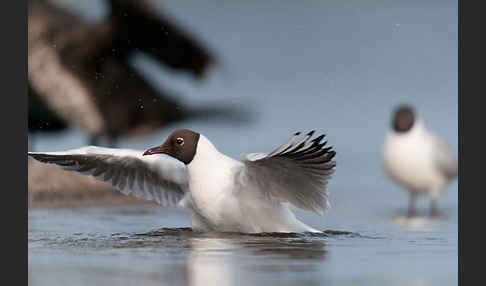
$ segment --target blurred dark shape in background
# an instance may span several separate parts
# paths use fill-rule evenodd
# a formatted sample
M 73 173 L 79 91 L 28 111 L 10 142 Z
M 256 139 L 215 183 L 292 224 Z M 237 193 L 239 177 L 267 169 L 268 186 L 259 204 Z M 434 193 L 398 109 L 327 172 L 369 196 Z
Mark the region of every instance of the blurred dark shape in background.
M 29 131 L 35 132 L 38 131 L 60 131 L 65 129 L 69 126 L 47 105 L 43 102 L 35 90 L 32 89 L 30 85 L 28 87 L 28 108 L 29 112 L 28 125 Z
M 197 79 L 203 78 L 207 73 L 209 68 L 216 63 L 215 56 L 188 33 L 172 23 L 146 0 L 108 0 L 110 11 L 107 17 L 98 23 L 92 24 L 46 0 L 28 0 L 28 70 L 29 90 L 29 132 L 59 131 L 71 125 L 79 128 L 89 135 L 90 144 L 99 144 L 99 139 L 106 136 L 112 146 L 116 145 L 116 140 L 121 136 L 130 136 L 148 132 L 172 122 L 198 117 L 208 118 L 219 117 L 229 117 L 236 120 L 242 120 L 244 116 L 238 116 L 234 108 L 226 106 L 215 106 L 192 109 L 177 100 L 167 91 L 159 89 L 155 90 L 128 62 L 129 56 L 136 52 L 148 53 L 156 60 L 163 63 L 174 70 L 190 73 Z

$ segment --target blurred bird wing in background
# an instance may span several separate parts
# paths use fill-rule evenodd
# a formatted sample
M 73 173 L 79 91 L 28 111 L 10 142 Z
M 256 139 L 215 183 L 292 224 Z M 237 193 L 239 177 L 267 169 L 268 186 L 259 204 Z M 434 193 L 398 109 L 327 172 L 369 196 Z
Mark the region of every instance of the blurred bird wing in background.
M 121 135 L 138 134 L 137 130 L 147 132 L 170 122 L 186 119 L 191 116 L 185 106 L 170 96 L 168 92 L 161 90 L 156 91 L 128 62 L 128 57 L 135 52 L 146 52 L 172 69 L 185 71 L 199 78 L 205 75 L 209 67 L 215 62 L 214 57 L 206 48 L 186 32 L 173 24 L 147 1 L 119 0 L 108 1 L 111 8 L 109 15 L 98 23 L 91 24 L 68 11 L 54 5 L 46 0 L 28 0 L 28 57 L 29 97 L 40 97 L 40 101 L 49 106 L 40 110 L 51 110 L 70 125 L 79 127 L 94 139 L 102 135 L 117 137 Z M 47 116 L 28 120 L 34 122 L 48 120 L 54 116 Z M 39 116 L 39 112 L 29 112 L 29 117 Z M 41 129 L 34 125 L 29 125 L 29 130 Z M 37 108 L 29 105 L 29 110 Z
M 114 42 L 122 49 L 130 50 L 137 49 L 148 53 L 163 62 L 172 69 L 188 71 L 197 77 L 201 77 L 205 75 L 209 67 L 215 63 L 215 57 L 192 35 L 180 27 L 176 26 L 164 15 L 153 6 L 150 1 L 116 0 L 110 0 L 111 13 L 109 18 L 113 25 L 111 26 L 119 30 L 115 34 Z
M 30 156 L 39 161 L 46 163 L 55 164 L 59 167 L 69 171 L 75 171 L 87 175 L 91 175 L 96 179 L 110 184 L 122 193 L 126 195 L 130 195 L 147 200 L 152 200 L 163 206 L 174 206 L 182 199 L 188 190 L 187 169 L 183 163 L 175 159 L 165 155 L 149 156 L 142 156 L 142 151 L 126 149 L 115 149 L 91 146 L 78 149 L 69 150 L 61 152 L 39 153 L 29 153 Z
M 103 128 L 103 122 L 100 110 L 96 106 L 88 90 L 80 80 L 67 68 L 63 64 L 55 42 L 53 42 L 51 29 L 62 23 L 55 23 L 55 20 L 61 18 L 64 23 L 60 26 L 67 29 L 74 25 L 78 25 L 79 20 L 75 17 L 63 17 L 67 15 L 52 7 L 45 5 L 40 5 L 45 1 L 29 1 L 28 10 L 28 66 L 29 96 L 40 96 L 44 102 L 64 120 L 76 126 L 80 127 L 88 133 L 93 134 L 102 132 Z

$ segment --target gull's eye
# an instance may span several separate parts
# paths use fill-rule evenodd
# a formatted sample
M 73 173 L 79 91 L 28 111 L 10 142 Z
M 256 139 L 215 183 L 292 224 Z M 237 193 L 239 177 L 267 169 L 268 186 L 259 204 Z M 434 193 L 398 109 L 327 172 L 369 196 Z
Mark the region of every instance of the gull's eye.
M 179 136 L 176 140 L 176 143 L 181 146 L 185 145 L 184 144 L 184 139 L 180 137 Z

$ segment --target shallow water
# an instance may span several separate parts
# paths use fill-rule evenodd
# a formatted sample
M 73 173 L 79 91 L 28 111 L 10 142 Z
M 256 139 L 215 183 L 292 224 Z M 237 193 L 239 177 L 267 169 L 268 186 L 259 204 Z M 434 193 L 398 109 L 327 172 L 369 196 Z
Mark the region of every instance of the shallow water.
M 218 52 L 224 68 L 215 70 L 207 81 L 197 83 L 182 74 L 171 74 L 144 55 L 136 55 L 132 62 L 155 84 L 180 92 L 180 96 L 194 105 L 224 102 L 237 104 L 253 113 L 254 119 L 249 124 L 236 125 L 223 122 L 196 120 L 175 124 L 145 137 L 120 141 L 120 147 L 142 150 L 160 144 L 174 128 L 189 128 L 199 131 L 212 140 L 220 151 L 236 158 L 242 153 L 270 151 L 294 132 L 314 129 L 327 134 L 328 141 L 337 151 L 337 169 L 329 184 L 331 208 L 324 217 L 296 210 L 297 216 L 312 227 L 331 231 L 325 236 L 299 235 L 295 237 L 204 234 L 164 229 L 190 226 L 187 213 L 179 210 L 158 208 L 152 205 L 35 210 L 29 211 L 29 285 L 180 285 L 457 285 L 457 180 L 448 186 L 438 202 L 444 218 L 427 219 L 428 202 L 424 197 L 418 204 L 420 218 L 406 219 L 407 194 L 387 179 L 381 168 L 380 154 L 392 107 L 404 101 L 415 105 L 425 124 L 457 150 L 457 1 L 307 1 L 305 5 L 297 1 L 157 1 L 169 13 L 189 27 Z M 80 147 L 86 144 L 86 137 L 77 129 L 59 134 L 36 136 L 31 150 L 53 151 Z M 91 21 L 103 16 L 101 1 L 57 0 L 80 12 Z
M 267 234 L 253 235 L 192 232 L 189 228 L 179 228 L 188 225 L 188 216 L 186 212 L 175 209 L 164 209 L 150 205 L 132 205 L 68 209 L 33 210 L 29 212 L 29 285 L 136 285 L 253 285 L 264 282 L 268 285 L 295 285 L 299 283 L 321 285 L 457 285 L 457 279 L 457 222 L 454 218 L 434 219 L 423 217 L 408 219 L 398 216 L 385 219 L 370 219 L 364 227 L 328 228 L 322 225 L 323 235 L 309 234 Z M 333 209 L 334 214 L 345 216 L 346 209 Z M 312 226 L 320 226 L 315 219 Z

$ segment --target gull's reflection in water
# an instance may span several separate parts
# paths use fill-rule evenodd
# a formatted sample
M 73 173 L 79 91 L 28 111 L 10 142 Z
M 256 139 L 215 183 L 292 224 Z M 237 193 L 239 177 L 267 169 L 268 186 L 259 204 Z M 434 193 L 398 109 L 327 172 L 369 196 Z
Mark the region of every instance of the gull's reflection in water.
M 317 265 L 326 257 L 323 238 L 308 238 L 289 235 L 285 237 L 281 235 L 255 235 L 220 234 L 202 234 L 188 239 L 188 244 L 190 251 L 186 266 L 188 284 L 193 286 L 200 285 L 239 285 L 252 284 L 266 278 L 271 278 L 275 284 L 279 284 L 279 278 L 288 282 L 305 279 L 306 284 L 312 280 L 318 284 L 319 280 Z M 309 272 L 309 275 L 301 276 L 302 272 Z
M 425 217 L 418 217 L 420 216 L 412 217 L 402 216 L 392 217 L 392 223 L 393 223 L 398 226 L 404 227 L 408 229 L 415 230 L 432 230 L 436 223 L 447 220 L 444 218 L 434 218 L 423 216 Z
M 450 219 L 454 219 L 452 211 L 450 208 L 444 208 L 440 216 L 430 216 L 426 214 L 423 210 L 418 210 L 417 215 L 413 216 L 409 216 L 405 215 L 403 210 L 398 210 L 394 212 L 391 216 L 390 220 L 394 225 L 405 228 L 411 230 L 433 230 L 440 226 L 441 224 L 445 223 Z

